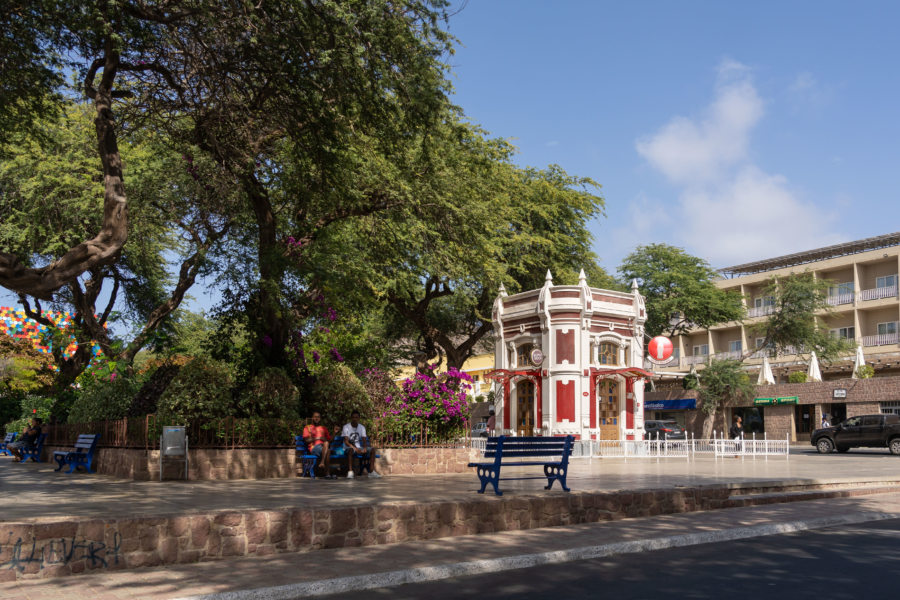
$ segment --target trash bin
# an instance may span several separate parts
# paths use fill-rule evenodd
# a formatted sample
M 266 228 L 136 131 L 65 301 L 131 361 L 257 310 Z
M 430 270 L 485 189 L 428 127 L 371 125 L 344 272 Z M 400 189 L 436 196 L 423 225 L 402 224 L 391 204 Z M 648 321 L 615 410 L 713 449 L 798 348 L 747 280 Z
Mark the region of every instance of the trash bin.
M 184 479 L 188 480 L 188 439 L 186 433 L 186 427 L 182 426 L 164 426 L 160 441 L 159 466 L 160 482 L 163 478 L 163 464 L 164 460 L 184 460 Z

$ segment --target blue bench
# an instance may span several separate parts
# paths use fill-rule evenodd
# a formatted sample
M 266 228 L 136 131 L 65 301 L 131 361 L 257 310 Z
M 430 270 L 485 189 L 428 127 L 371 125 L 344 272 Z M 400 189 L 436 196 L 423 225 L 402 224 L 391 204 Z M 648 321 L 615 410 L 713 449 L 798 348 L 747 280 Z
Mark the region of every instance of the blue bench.
M 48 433 L 43 433 L 38 436 L 35 445 L 29 448 L 24 447 L 19 449 L 22 456 L 22 463 L 26 462 L 26 459 L 30 458 L 33 462 L 42 462 L 41 455 L 44 443 Z
M 504 493 L 498 489 L 501 466 L 543 466 L 544 476 L 518 477 L 502 478 L 508 480 L 542 479 L 546 476 L 548 483 L 544 489 L 550 490 L 555 481 L 559 481 L 563 490 L 570 491 L 566 484 L 566 480 L 569 458 L 574 440 L 572 435 L 564 437 L 513 437 L 501 436 L 488 438 L 484 458 L 494 458 L 492 462 L 469 463 L 468 467 L 475 467 L 482 487 L 477 493 L 483 493 L 489 482 L 493 487 L 496 495 L 500 496 Z M 552 457 L 557 460 L 522 461 L 518 460 L 504 462 L 505 459 L 520 459 L 533 457 Z
M 78 437 L 73 450 L 54 451 L 53 457 L 59 466 L 55 471 L 61 471 L 66 464 L 71 465 L 67 473 L 72 473 L 79 467 L 84 467 L 86 472 L 94 472 L 93 463 L 94 455 L 97 443 L 100 437 L 100 434 L 81 434 Z
M 314 479 L 316 478 L 315 471 L 318 465 L 319 456 L 309 453 L 307 445 L 301 436 L 295 436 L 295 449 L 298 455 L 301 459 L 301 476 L 307 476 Z M 329 468 L 340 468 L 342 459 L 346 458 L 346 448 L 343 443 L 343 436 L 335 436 L 331 444 Z M 370 470 L 371 453 L 361 456 L 357 456 L 356 459 L 359 464 L 360 471 L 365 470 Z M 364 443 L 368 443 L 368 438 L 364 438 Z M 374 458 L 380 458 L 380 455 L 376 454 Z
M 4 439 L 0 444 L 0 455 L 11 455 L 7 448 L 8 444 L 13 442 L 17 436 L 17 432 L 10 432 L 6 434 Z

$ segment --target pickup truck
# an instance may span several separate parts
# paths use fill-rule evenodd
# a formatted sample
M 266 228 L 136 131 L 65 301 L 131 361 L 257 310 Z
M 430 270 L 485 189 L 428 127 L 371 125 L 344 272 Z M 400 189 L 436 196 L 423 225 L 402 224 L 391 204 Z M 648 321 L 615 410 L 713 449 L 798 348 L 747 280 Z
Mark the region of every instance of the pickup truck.
M 834 451 L 845 452 L 854 447 L 888 447 L 892 454 L 900 455 L 900 416 L 891 414 L 875 414 L 869 415 L 855 416 L 845 420 L 838 425 L 815 430 L 811 435 L 811 443 L 821 454 L 827 454 Z

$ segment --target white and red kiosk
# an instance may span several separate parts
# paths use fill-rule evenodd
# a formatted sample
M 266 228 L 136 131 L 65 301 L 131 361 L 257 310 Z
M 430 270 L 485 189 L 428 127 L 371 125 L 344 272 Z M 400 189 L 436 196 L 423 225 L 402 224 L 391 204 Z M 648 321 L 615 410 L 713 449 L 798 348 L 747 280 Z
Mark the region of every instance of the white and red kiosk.
M 549 270 L 543 288 L 509 296 L 502 287 L 494 303 L 492 316 L 495 335 L 495 369 L 485 376 L 494 382 L 497 410 L 504 432 L 516 435 L 573 435 L 581 439 L 632 440 L 641 439 L 643 432 L 643 382 L 653 374 L 643 369 L 643 343 L 646 314 L 644 302 L 634 282 L 630 293 L 588 287 L 583 269 L 577 286 L 554 286 Z

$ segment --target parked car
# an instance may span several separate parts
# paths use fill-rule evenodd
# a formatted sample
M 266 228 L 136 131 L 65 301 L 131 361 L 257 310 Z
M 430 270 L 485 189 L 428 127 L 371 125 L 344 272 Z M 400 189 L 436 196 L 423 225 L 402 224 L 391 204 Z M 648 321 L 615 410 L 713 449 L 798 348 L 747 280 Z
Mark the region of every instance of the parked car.
M 644 439 L 653 440 L 659 439 L 662 440 L 682 440 L 686 438 L 685 429 L 679 426 L 675 420 L 649 420 L 644 423 L 645 432 Z
M 871 415 L 854 416 L 834 426 L 817 429 L 811 435 L 811 443 L 820 453 L 827 454 L 834 451 L 845 452 L 854 447 L 888 447 L 892 454 L 900 455 L 900 416 L 892 414 L 877 414 Z
M 479 422 L 473 427 L 470 432 L 470 437 L 474 438 L 477 437 L 488 437 L 487 422 Z

